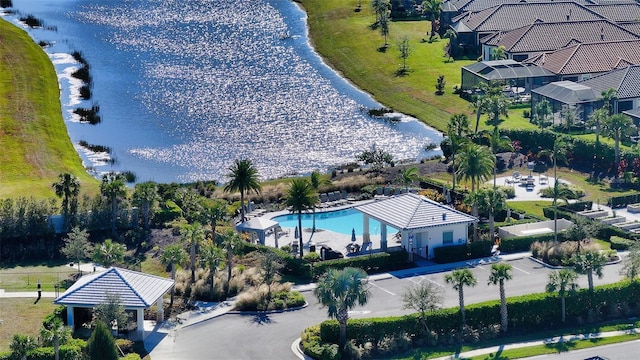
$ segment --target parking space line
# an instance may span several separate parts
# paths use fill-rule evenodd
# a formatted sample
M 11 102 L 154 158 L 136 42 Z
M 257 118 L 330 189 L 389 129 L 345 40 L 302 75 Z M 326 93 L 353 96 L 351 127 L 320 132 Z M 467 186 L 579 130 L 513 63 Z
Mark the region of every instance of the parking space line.
M 371 282 L 369 282 L 369 284 L 389 294 L 393 296 L 397 295 L 395 294 L 394 293 L 387 290 Z
M 522 272 L 526 274 L 530 274 L 530 273 L 524 270 L 512 265 L 513 268 Z
M 474 268 L 482 269 L 483 270 L 489 272 L 489 270 L 488 270 L 482 266 L 475 266 Z
M 441 284 L 440 283 L 427 278 L 424 278 L 428 281 L 440 287 L 444 288 L 445 286 Z

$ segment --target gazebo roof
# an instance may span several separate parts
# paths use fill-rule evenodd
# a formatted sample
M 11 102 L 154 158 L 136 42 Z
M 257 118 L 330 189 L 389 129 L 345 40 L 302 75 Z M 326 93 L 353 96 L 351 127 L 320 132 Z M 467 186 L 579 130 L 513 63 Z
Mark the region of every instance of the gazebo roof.
M 239 231 L 265 231 L 271 228 L 273 228 L 279 225 L 279 223 L 275 221 L 265 218 L 260 217 L 256 217 L 249 220 L 239 224 L 235 227 Z
M 400 230 L 409 230 L 465 223 L 472 223 L 478 220 L 474 217 L 416 194 L 407 193 L 355 207 L 355 209 L 381 222 Z
M 169 290 L 174 284 L 173 280 L 115 267 L 111 267 L 105 271 L 93 273 L 82 277 L 54 301 L 55 304 L 90 307 L 104 303 L 107 299 L 108 294 L 119 295 L 121 305 L 126 308 L 145 308 L 149 307 Z

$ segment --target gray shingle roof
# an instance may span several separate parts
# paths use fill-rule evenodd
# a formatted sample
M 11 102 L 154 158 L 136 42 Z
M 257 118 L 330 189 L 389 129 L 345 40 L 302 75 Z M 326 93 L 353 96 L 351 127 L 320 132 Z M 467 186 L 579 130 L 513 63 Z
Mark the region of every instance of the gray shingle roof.
M 443 8 L 454 9 L 458 11 L 479 11 L 496 6 L 503 4 L 513 4 L 527 2 L 525 3 L 530 3 L 551 2 L 548 0 L 448 0 L 443 3 Z M 595 4 L 595 1 L 589 0 L 574 0 L 573 2 L 584 5 L 591 4 Z
M 625 68 L 619 69 L 579 82 L 580 84 L 591 87 L 596 93 L 602 93 L 602 92 L 612 88 L 616 90 L 616 96 L 620 99 L 640 98 L 640 66 L 630 66 Z
M 560 81 L 547 84 L 532 90 L 532 93 L 538 94 L 557 101 L 567 104 L 578 104 L 596 101 L 600 95 L 594 91 L 590 87 L 570 81 Z
M 597 12 L 607 18 L 615 22 L 625 22 L 636 21 L 640 19 L 640 4 L 636 3 L 606 3 L 608 4 L 590 5 L 586 5 L 586 7 Z
M 625 23 L 620 23 L 619 25 L 624 28 L 636 34 L 640 34 L 640 21 L 633 21 L 635 22 Z
M 531 64 L 525 64 L 509 59 L 504 60 L 478 62 L 463 67 L 464 69 L 473 73 L 487 80 L 509 79 L 513 79 L 548 76 L 554 76 L 554 74 L 541 67 Z
M 504 4 L 476 12 L 466 12 L 452 19 L 454 25 L 460 22 L 473 31 L 481 32 L 500 31 L 516 29 L 533 23 L 537 21 L 550 22 L 577 21 L 582 21 L 603 19 L 603 16 L 581 5 L 571 2 L 547 2 L 545 3 L 526 3 Z
M 173 280 L 124 269 L 112 267 L 104 271 L 93 273 L 82 277 L 53 302 L 57 304 L 91 307 L 105 302 L 108 294 L 118 295 L 122 306 L 126 308 L 146 308 L 152 305 L 174 285 Z
M 625 114 L 632 117 L 639 119 L 640 119 L 640 108 L 636 108 L 631 110 L 623 111 L 623 114 Z
M 456 224 L 469 224 L 478 220 L 474 217 L 418 195 L 410 193 L 406 193 L 370 203 L 364 205 L 356 206 L 355 209 L 381 222 L 388 224 L 396 229 L 405 230 L 425 228 Z
M 559 22 L 549 23 L 539 22 L 513 30 L 502 32 L 485 42 L 486 45 L 499 46 L 504 46 L 506 51 L 512 53 L 551 51 L 559 49 L 568 45 L 573 42 L 578 43 L 588 43 L 601 41 L 624 40 L 640 39 L 640 36 L 608 20 L 602 19 L 591 21 Z
M 578 44 L 552 52 L 542 53 L 526 60 L 526 63 L 534 63 L 556 74 L 564 75 L 587 74 L 596 74 L 610 71 L 614 69 L 627 66 L 630 64 L 636 65 L 640 64 L 640 40 L 621 41 L 601 42 Z

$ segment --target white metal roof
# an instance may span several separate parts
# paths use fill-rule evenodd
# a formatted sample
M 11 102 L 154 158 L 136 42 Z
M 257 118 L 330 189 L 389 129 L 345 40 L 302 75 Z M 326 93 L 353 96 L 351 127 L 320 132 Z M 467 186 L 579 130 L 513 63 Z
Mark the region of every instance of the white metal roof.
M 357 210 L 381 222 L 401 230 L 408 230 L 433 227 L 456 224 L 477 222 L 476 218 L 467 214 L 431 200 L 422 196 L 410 193 L 406 193 L 370 203 L 354 207 Z
M 120 305 L 126 308 L 146 308 L 152 305 L 170 289 L 175 284 L 173 280 L 124 269 L 112 267 L 104 271 L 93 273 L 82 277 L 53 302 L 56 304 L 91 307 L 104 303 L 107 299 L 108 294 L 120 296 Z

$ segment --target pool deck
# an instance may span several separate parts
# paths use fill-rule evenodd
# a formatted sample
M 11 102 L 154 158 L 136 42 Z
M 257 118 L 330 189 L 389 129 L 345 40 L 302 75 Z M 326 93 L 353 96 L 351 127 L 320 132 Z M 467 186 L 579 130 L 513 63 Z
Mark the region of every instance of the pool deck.
M 318 253 L 321 246 L 327 246 L 336 251 L 342 252 L 344 256 L 348 256 L 347 245 L 351 244 L 351 235 L 343 234 L 335 232 L 329 230 L 319 229 L 312 233 L 310 229 L 305 229 L 302 233 L 304 253 L 308 253 L 310 245 L 315 245 Z M 286 234 L 278 236 L 277 247 L 281 248 L 286 245 L 290 245 L 295 242 L 298 243 L 298 239 L 295 238 L 295 228 L 282 227 Z M 380 235 L 371 235 L 371 247 L 361 250 L 360 254 L 368 254 L 372 252 L 380 251 Z M 364 201 L 358 201 L 343 205 L 330 207 L 319 210 L 322 211 L 335 211 L 354 207 L 355 206 L 369 203 L 377 200 L 366 200 Z M 291 214 L 291 212 L 285 210 L 281 211 L 267 213 L 261 216 L 262 218 L 271 219 L 277 216 Z M 265 245 L 273 247 L 276 247 L 276 240 L 273 232 L 265 237 Z M 393 232 L 388 235 L 388 246 L 391 247 L 401 245 L 393 240 Z M 358 235 L 356 243 L 362 246 L 362 236 Z

